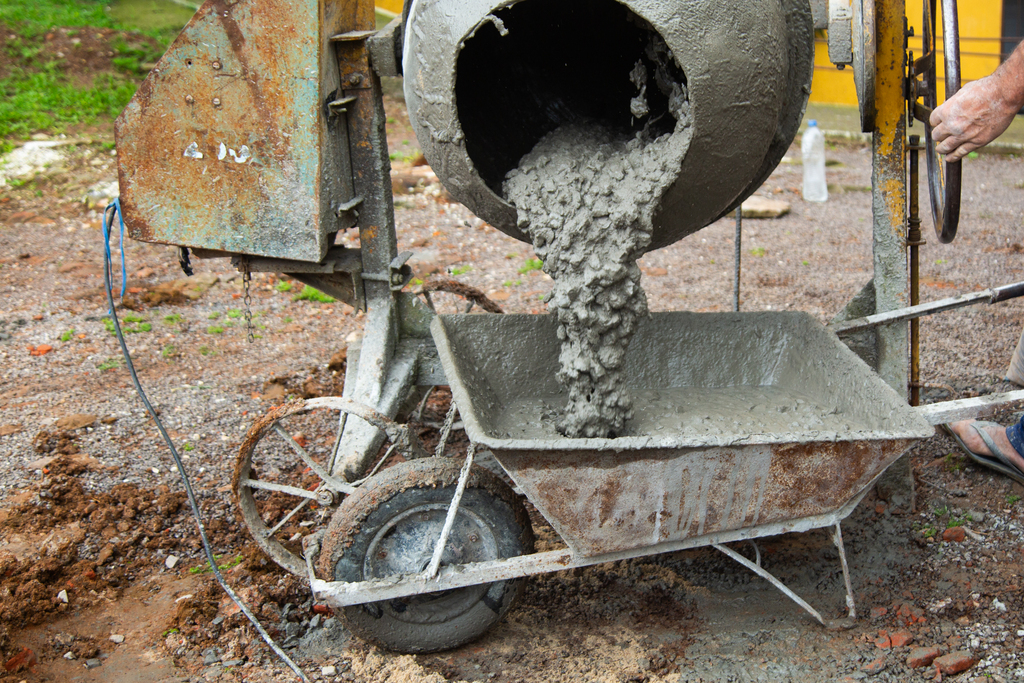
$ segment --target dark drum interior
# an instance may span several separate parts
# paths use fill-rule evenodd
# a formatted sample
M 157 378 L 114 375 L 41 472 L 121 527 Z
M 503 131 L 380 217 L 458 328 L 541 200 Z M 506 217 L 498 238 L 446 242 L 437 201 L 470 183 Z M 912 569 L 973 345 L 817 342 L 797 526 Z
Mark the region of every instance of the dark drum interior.
M 484 181 L 500 196 L 503 179 L 543 136 L 564 124 L 582 119 L 596 119 L 628 135 L 650 123 L 655 136 L 673 131 L 676 122 L 668 111 L 668 99 L 654 83 L 654 64 L 645 54 L 654 30 L 647 22 L 614 0 L 563 0 L 557 3 L 525 0 L 492 13 L 502 22 L 507 33 L 503 37 L 493 21 L 484 23 L 466 43 L 457 58 L 456 101 L 469 156 Z M 639 92 L 628 76 L 639 59 L 648 67 L 647 99 L 651 114 L 640 121 L 632 119 L 629 102 Z M 685 82 L 682 72 L 674 63 L 676 81 Z

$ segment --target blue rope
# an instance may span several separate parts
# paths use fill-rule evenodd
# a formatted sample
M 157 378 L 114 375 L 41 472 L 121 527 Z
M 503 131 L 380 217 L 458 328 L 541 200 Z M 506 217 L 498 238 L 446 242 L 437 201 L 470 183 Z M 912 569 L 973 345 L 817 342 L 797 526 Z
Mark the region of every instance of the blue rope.
M 113 278 L 110 270 L 112 260 L 110 244 L 110 237 L 109 226 L 113 224 L 111 211 L 118 216 L 120 227 L 120 250 L 122 273 L 122 280 L 120 297 L 123 298 L 126 292 L 127 279 L 126 268 L 125 248 L 124 244 L 125 226 L 119 200 L 119 198 L 115 198 L 106 208 L 104 212 L 104 218 L 102 222 L 102 226 L 106 258 L 105 263 L 108 275 L 111 275 L 110 279 L 112 282 Z

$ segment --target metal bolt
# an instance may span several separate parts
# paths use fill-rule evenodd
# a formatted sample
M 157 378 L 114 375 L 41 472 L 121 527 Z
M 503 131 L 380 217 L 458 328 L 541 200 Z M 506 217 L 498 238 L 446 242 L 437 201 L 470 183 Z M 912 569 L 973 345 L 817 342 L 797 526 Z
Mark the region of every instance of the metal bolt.
M 215 97 L 212 102 L 215 107 L 219 107 L 221 106 L 221 102 L 220 98 Z
M 316 493 L 316 498 L 318 503 L 323 506 L 329 506 L 334 504 L 335 497 L 333 491 L 326 489 L 322 489 Z
M 358 85 L 362 82 L 363 78 L 362 74 L 358 73 L 353 73 L 355 74 L 351 74 L 348 80 L 351 85 Z
M 216 70 L 220 70 L 222 65 L 219 61 L 214 61 L 212 64 L 212 68 Z
M 469 540 L 474 543 L 478 542 L 480 537 L 476 534 L 474 533 L 469 535 Z
M 386 550 L 382 550 L 378 552 L 378 558 L 380 559 L 384 559 L 386 558 L 388 554 Z
M 194 103 L 194 99 L 192 95 L 186 95 L 185 100 L 186 103 L 190 105 Z

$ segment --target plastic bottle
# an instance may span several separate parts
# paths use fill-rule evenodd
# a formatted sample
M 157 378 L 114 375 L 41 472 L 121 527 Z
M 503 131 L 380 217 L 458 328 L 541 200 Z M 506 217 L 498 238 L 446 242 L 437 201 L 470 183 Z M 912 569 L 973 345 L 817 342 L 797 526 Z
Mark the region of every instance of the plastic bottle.
M 825 174 L 824 136 L 818 127 L 816 120 L 810 120 L 802 138 L 801 145 L 803 168 L 803 186 L 802 193 L 804 201 L 817 202 L 825 202 L 828 198 L 828 189 Z

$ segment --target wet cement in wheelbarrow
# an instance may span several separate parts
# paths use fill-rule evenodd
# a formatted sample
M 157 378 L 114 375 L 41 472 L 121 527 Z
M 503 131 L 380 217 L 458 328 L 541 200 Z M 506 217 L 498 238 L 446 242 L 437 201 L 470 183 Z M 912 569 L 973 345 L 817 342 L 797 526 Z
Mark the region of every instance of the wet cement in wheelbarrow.
M 849 434 L 872 429 L 867 423 L 834 407 L 830 408 L 789 387 L 765 386 L 738 386 L 734 387 L 682 387 L 633 391 L 632 396 L 643 409 L 637 413 L 620 436 L 642 435 L 654 438 L 695 436 L 704 439 L 710 437 L 737 438 L 760 434 L 775 434 L 816 432 L 823 435 Z M 533 439 L 557 436 L 554 425 L 563 408 L 564 396 L 522 398 L 500 412 L 494 435 L 503 438 Z
M 669 109 L 677 124 L 672 132 L 653 139 L 648 126 L 636 134 L 624 135 L 592 120 L 565 125 L 546 135 L 507 177 L 504 186 L 505 195 L 517 209 L 519 227 L 530 236 L 536 252 L 555 283 L 547 302 L 559 319 L 558 336 L 561 343 L 559 381 L 568 388 L 569 402 L 556 426 L 559 433 L 570 438 L 607 438 L 622 434 L 634 414 L 632 398 L 622 385 L 625 354 L 639 320 L 648 313 L 646 296 L 640 285 L 641 273 L 636 261 L 648 248 L 653 230 L 653 216 L 662 196 L 676 178 L 689 145 L 690 112 L 685 85 L 673 80 L 665 63 L 672 58 L 664 45 L 652 45 L 649 52 L 658 65 L 652 80 L 669 99 Z M 646 115 L 647 71 L 640 61 L 629 76 L 639 91 L 629 104 L 631 113 L 639 119 Z

